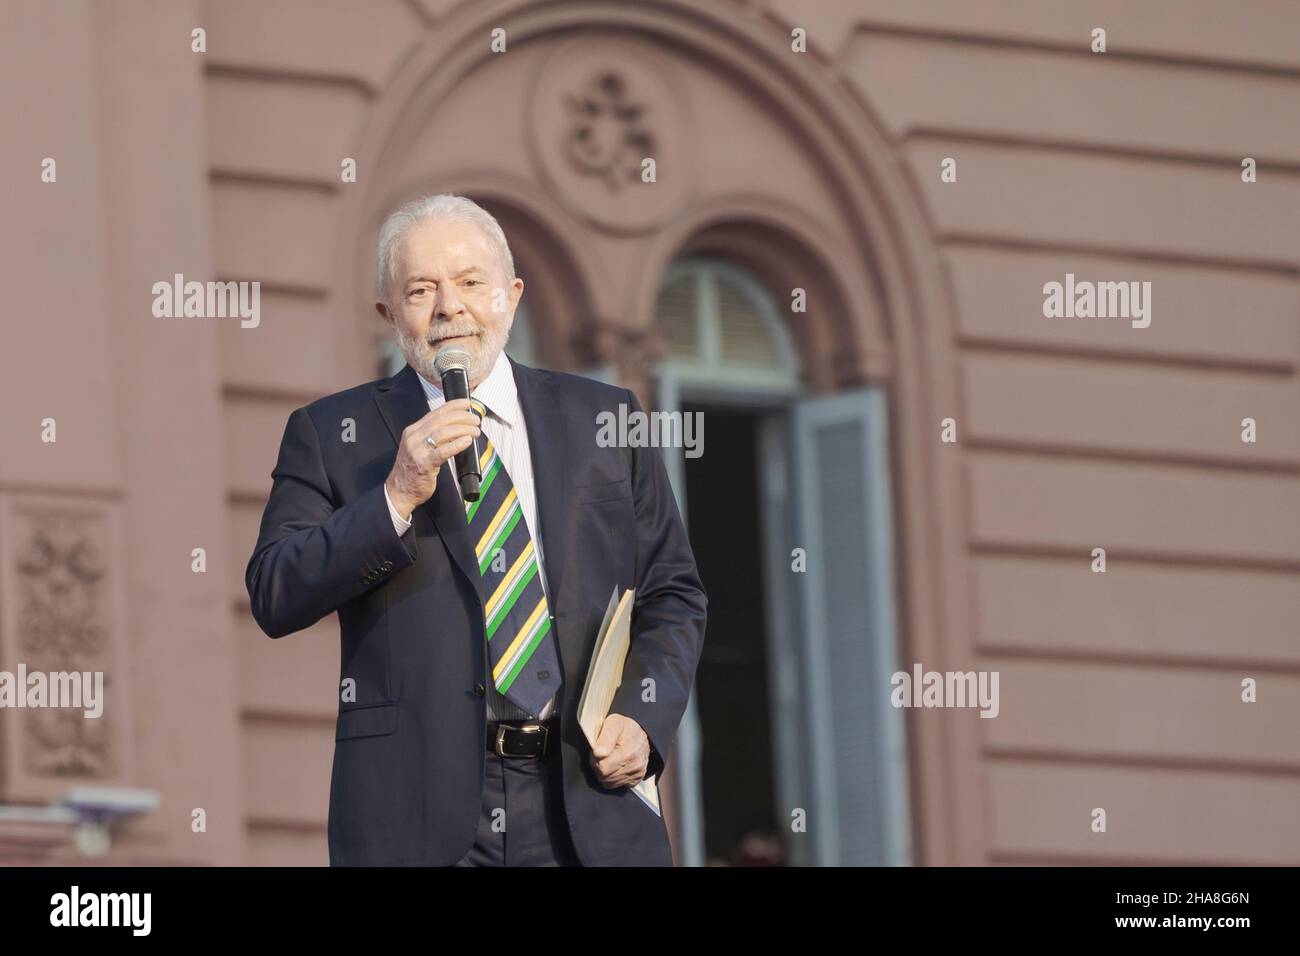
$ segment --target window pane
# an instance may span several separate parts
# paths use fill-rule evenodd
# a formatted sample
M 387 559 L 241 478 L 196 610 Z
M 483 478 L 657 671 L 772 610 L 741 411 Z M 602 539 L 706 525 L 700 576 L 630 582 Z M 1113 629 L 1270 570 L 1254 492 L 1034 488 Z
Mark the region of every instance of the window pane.
M 697 353 L 695 274 L 692 270 L 683 274 L 661 287 L 656 308 L 657 319 L 666 337 L 670 356 L 686 358 L 695 357 Z
M 774 366 L 778 364 L 775 347 L 767 325 L 761 316 L 754 297 L 758 291 L 756 287 L 741 283 L 726 273 L 716 273 L 719 322 L 721 326 L 722 356 L 724 361 L 732 361 L 752 365 Z

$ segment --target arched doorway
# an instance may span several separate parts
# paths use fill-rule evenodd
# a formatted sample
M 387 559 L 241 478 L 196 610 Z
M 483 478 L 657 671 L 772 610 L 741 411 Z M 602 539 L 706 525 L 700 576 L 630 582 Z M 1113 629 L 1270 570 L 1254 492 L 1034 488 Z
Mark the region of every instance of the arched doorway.
M 710 622 L 693 698 L 680 732 L 674 781 L 680 817 L 678 850 L 684 862 L 710 864 L 764 857 L 801 865 L 900 864 L 910 860 L 906 759 L 901 715 L 860 689 L 885 685 L 897 665 L 891 513 L 883 389 L 870 389 L 821 398 L 804 395 L 796 349 L 771 291 L 752 270 L 717 254 L 683 256 L 666 268 L 654 311 L 668 354 L 657 370 L 657 408 L 696 422 L 696 443 L 663 450 L 710 601 Z

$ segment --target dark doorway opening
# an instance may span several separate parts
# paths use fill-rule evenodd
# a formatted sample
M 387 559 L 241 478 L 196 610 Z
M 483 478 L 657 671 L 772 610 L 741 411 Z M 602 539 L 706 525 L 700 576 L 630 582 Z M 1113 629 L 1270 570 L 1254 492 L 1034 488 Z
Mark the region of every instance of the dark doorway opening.
M 696 697 L 700 732 L 703 821 L 706 862 L 747 865 L 784 861 L 783 842 L 775 801 L 772 728 L 770 719 L 762 528 L 760 521 L 759 411 L 684 402 L 684 413 L 704 413 L 704 455 L 683 459 L 689 536 L 709 601 L 706 637 L 696 679 Z

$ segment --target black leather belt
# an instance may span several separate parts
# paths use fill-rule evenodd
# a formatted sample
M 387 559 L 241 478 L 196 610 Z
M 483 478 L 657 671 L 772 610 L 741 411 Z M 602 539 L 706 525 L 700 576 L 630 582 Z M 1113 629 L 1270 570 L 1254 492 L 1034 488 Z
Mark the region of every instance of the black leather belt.
M 486 745 L 489 752 L 505 757 L 535 757 L 544 755 L 549 748 L 558 744 L 558 717 L 553 716 L 543 721 L 487 721 Z

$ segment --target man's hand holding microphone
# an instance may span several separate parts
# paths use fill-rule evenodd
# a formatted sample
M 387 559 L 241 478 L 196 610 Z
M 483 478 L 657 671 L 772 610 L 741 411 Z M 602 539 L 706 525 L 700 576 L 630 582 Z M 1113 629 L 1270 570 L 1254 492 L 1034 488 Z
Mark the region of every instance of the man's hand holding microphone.
M 388 496 L 397 512 L 408 520 L 416 507 L 429 500 L 435 492 L 438 474 L 444 462 L 469 447 L 472 441 L 481 434 L 480 422 L 467 397 L 447 401 L 403 430 L 395 463 L 385 483 Z

